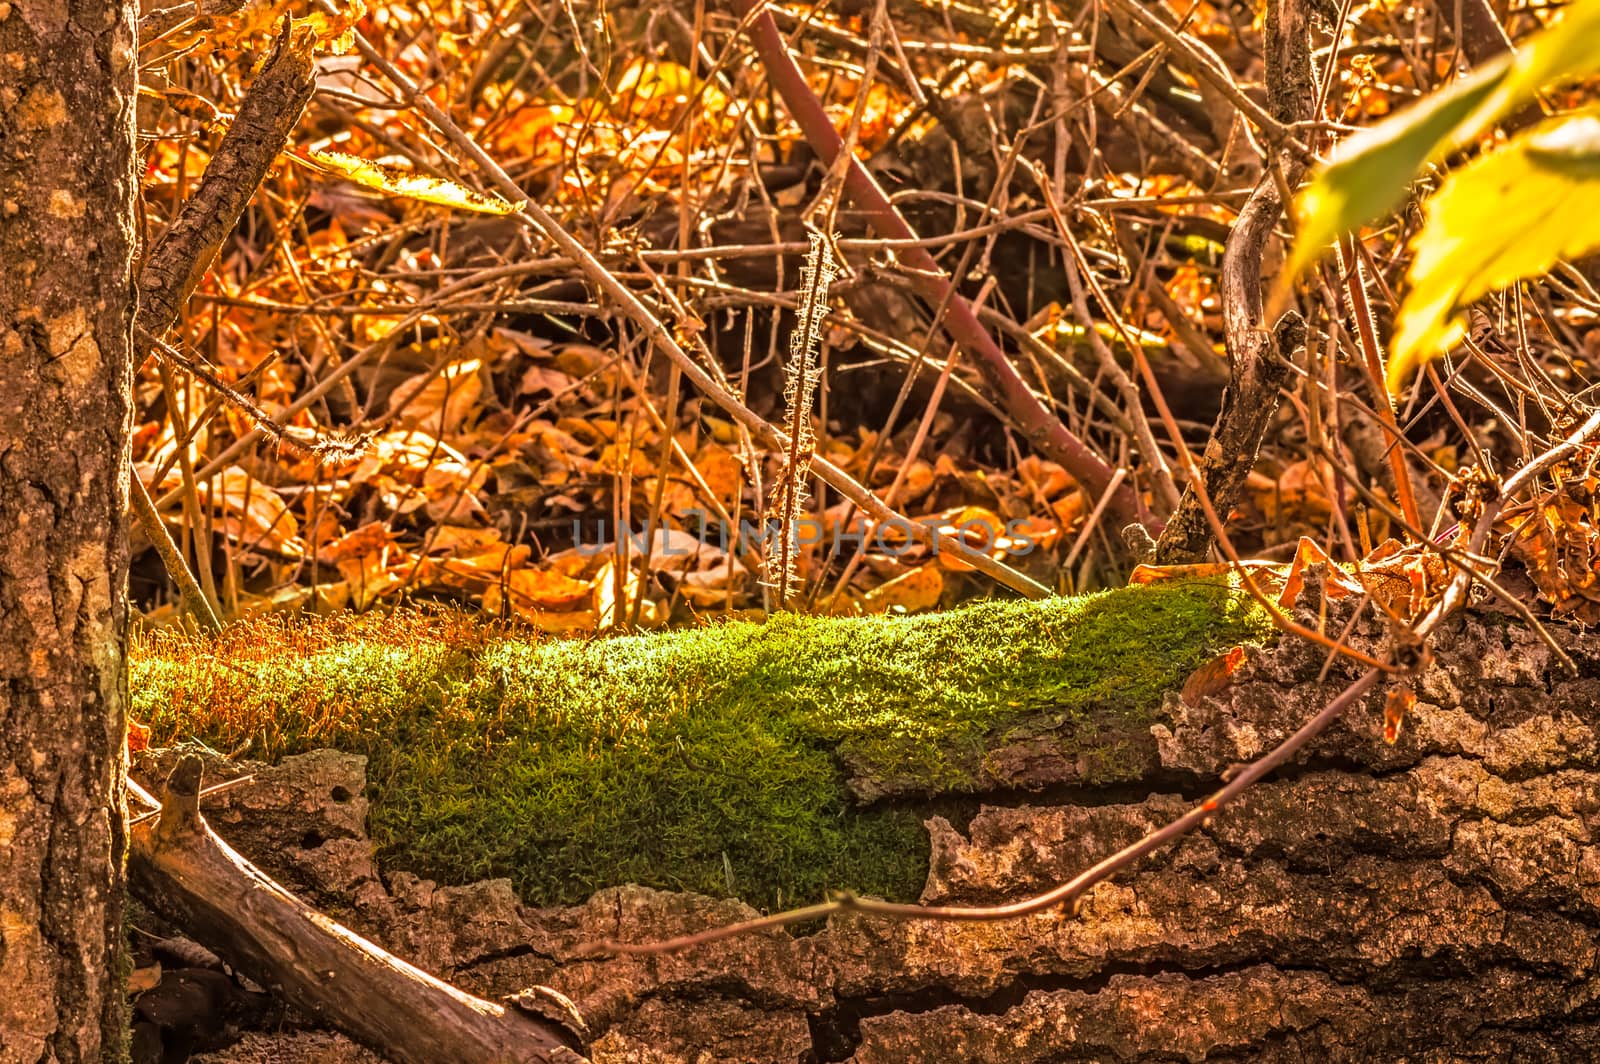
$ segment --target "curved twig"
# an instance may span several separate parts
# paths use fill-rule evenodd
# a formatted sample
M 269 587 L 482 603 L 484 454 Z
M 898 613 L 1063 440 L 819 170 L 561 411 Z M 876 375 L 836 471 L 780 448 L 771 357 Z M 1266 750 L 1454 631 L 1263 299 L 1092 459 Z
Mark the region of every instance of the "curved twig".
M 1204 557 L 1215 541 L 1196 492 L 1203 490 L 1224 517 L 1237 500 L 1258 453 L 1263 436 L 1279 404 L 1279 391 L 1289 377 L 1291 353 L 1303 342 L 1304 325 L 1298 314 L 1286 315 L 1267 327 L 1262 302 L 1262 254 L 1282 215 L 1283 195 L 1279 187 L 1294 187 L 1305 167 L 1304 156 L 1292 149 L 1278 151 L 1243 208 L 1227 242 L 1221 272 L 1225 341 L 1230 363 L 1230 382 L 1217 424 L 1200 462 L 1203 484 L 1191 482 L 1156 546 L 1156 560 L 1164 565 L 1192 562 Z M 1273 112 L 1283 124 L 1310 118 L 1315 101 L 1305 0 L 1279 0 L 1268 4 L 1266 35 L 1267 81 Z

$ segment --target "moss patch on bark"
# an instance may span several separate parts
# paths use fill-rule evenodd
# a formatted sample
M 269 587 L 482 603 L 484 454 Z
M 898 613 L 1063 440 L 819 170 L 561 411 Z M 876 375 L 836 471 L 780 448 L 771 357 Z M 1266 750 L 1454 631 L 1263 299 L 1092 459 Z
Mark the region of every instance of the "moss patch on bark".
M 896 806 L 858 806 L 850 801 L 840 757 L 925 781 L 932 792 L 962 793 L 961 753 L 1003 739 L 1009 725 L 1046 709 L 1066 722 L 1114 712 L 1141 720 L 1209 654 L 1228 644 L 1263 639 L 1270 628 L 1244 595 L 1221 584 L 1188 582 L 1041 601 L 991 602 L 915 617 L 817 618 L 782 615 L 762 624 L 735 622 L 654 634 L 585 639 L 548 638 L 443 611 L 244 622 L 209 640 L 160 632 L 137 639 L 130 662 L 133 715 L 151 726 L 158 744 L 189 739 L 267 759 L 326 745 L 369 756 L 371 828 L 385 864 L 454 883 L 507 875 L 532 904 L 575 903 L 601 887 L 626 883 L 738 896 L 760 907 L 810 901 L 837 887 L 906 900 L 920 892 L 928 863 L 920 812 Z M 1090 760 L 1099 783 L 1130 778 L 1138 771 L 1104 755 Z

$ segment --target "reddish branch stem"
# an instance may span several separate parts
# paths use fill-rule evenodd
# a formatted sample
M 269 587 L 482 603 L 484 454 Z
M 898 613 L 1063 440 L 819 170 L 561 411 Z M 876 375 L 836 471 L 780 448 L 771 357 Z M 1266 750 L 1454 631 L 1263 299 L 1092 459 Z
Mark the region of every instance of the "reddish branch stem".
M 1402 435 L 1387 390 L 1384 360 L 1366 290 L 1365 280 L 1353 237 L 1346 235 L 1339 240 L 1338 250 L 1341 268 L 1367 372 L 1375 394 L 1374 406 L 1380 424 L 1389 438 L 1387 457 L 1394 477 L 1397 498 L 1403 518 L 1413 529 L 1424 530 L 1401 441 Z
M 573 260 L 589 282 L 613 301 L 680 370 L 685 378 L 747 428 L 755 439 L 773 450 L 786 450 L 789 438 L 742 402 L 695 361 L 651 309 L 596 258 L 595 254 L 537 203 L 529 201 L 513 216 L 544 235 Z M 955 537 L 947 537 L 941 542 L 932 528 L 910 521 L 890 508 L 841 468 L 818 454 L 811 465 L 817 476 L 878 521 L 902 524 L 914 539 L 947 550 L 1004 585 L 1035 599 L 1050 595 L 1049 589 Z M 407 97 L 430 125 L 477 164 L 488 175 L 496 190 L 511 199 L 524 194 L 503 168 L 404 73 L 357 31 L 354 35 L 357 49 Z M 317 0 L 324 9 L 337 13 L 330 0 Z

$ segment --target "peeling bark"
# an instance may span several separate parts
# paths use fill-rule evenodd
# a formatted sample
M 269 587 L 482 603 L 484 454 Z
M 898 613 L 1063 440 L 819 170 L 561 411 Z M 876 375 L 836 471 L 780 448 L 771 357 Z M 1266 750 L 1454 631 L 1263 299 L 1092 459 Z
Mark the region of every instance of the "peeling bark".
M 1199 462 L 1200 484 L 1188 484 L 1178 507 L 1157 542 L 1154 560 L 1163 565 L 1202 561 L 1215 542 L 1212 524 L 1200 500 L 1200 491 L 1224 521 L 1236 503 L 1279 404 L 1279 393 L 1289 376 L 1293 355 L 1304 343 L 1305 325 L 1298 312 L 1288 313 L 1275 322 L 1265 323 L 1262 292 L 1263 255 L 1283 212 L 1281 188 L 1294 189 L 1304 171 L 1306 162 L 1294 149 L 1279 147 L 1240 213 L 1226 245 L 1221 271 L 1221 294 L 1230 377 L 1219 418 Z M 1313 118 L 1316 94 L 1311 61 L 1307 0 L 1267 0 L 1264 44 L 1269 110 L 1273 118 L 1287 127 Z
M 158 337 L 173 325 L 192 291 L 201 280 L 285 144 L 313 92 L 316 80 L 310 39 L 297 38 L 285 27 L 205 170 L 198 187 L 151 250 L 139 278 L 140 298 L 139 327 Z

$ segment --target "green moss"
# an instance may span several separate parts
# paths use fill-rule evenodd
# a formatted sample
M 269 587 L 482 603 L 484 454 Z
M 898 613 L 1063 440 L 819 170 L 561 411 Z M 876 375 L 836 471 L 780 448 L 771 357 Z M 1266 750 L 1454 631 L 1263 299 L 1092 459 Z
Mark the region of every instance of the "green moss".
M 371 828 L 386 864 L 453 882 L 508 875 L 531 903 L 572 902 L 601 887 L 626 882 L 741 896 L 759 905 L 816 899 L 825 889 L 845 887 L 900 898 L 915 897 L 926 873 L 926 840 L 918 812 L 851 805 L 839 757 L 943 790 L 960 790 L 973 754 L 1023 716 L 1043 710 L 1086 736 L 1109 714 L 1143 716 L 1217 645 L 1263 637 L 1266 624 L 1243 596 L 1215 583 L 1140 588 L 1040 602 L 993 602 L 918 617 L 829 619 L 788 616 L 657 634 L 583 640 L 549 639 L 436 613 L 238 626 L 211 642 L 160 635 L 139 642 L 131 659 L 134 715 L 150 724 L 158 743 L 188 738 L 270 759 L 328 744 L 370 756 Z M 1095 764 L 1102 780 L 1127 776 L 1113 747 Z

